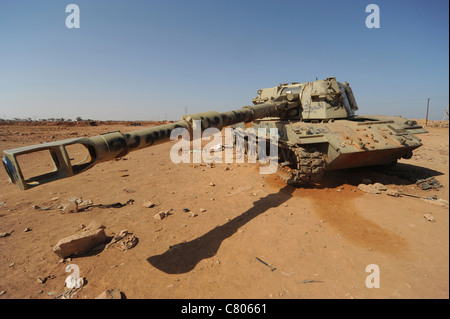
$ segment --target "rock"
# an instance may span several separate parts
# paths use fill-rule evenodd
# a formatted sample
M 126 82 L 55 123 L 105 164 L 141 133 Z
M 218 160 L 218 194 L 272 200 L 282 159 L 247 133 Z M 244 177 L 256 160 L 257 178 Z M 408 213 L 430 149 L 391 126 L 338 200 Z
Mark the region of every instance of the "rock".
M 424 182 L 420 184 L 421 188 L 424 190 L 432 189 L 431 188 L 431 186 L 426 182 Z
M 380 183 L 374 183 L 373 186 L 380 191 L 385 191 L 387 190 L 386 186 Z
M 211 181 L 210 186 L 214 186 L 216 185 L 212 182 Z
M 106 227 L 104 226 L 99 223 L 95 221 L 92 221 L 92 222 L 88 224 L 88 225 L 83 228 L 84 231 L 90 231 L 99 229 L 103 229 Z
M 424 214 L 424 218 L 425 218 L 429 221 L 433 222 L 437 222 L 436 221 L 432 215 L 430 214 Z
M 206 212 L 206 209 L 202 208 L 198 209 L 201 211 L 199 212 Z
M 165 218 L 166 216 L 165 212 L 162 211 L 158 212 L 158 213 L 154 215 L 154 219 L 161 220 Z
M 57 243 L 53 249 L 54 253 L 60 257 L 65 258 L 71 255 L 80 255 L 89 251 L 94 247 L 106 242 L 108 238 L 103 228 L 98 229 L 90 230 L 85 230 L 80 234 L 76 234 L 66 237 L 62 239 Z
M 367 184 L 359 184 L 357 188 L 364 192 L 374 194 L 378 194 L 382 193 L 373 185 L 371 184 L 365 185 Z
M 101 293 L 99 296 L 95 297 L 95 299 L 122 299 L 122 296 L 120 291 L 113 289 L 108 289 Z
M 420 179 L 416 181 L 417 186 L 423 190 L 436 189 L 438 189 L 442 187 L 442 186 L 434 177 L 430 177 L 425 179 Z
M 68 204 L 64 205 L 61 211 L 61 213 L 77 213 L 78 211 L 78 205 L 77 201 L 70 201 Z
M 190 211 L 188 208 L 183 208 L 183 212 L 186 213 Z
M 155 206 L 155 204 L 153 202 L 149 201 L 146 202 L 142 205 L 147 208 L 151 208 Z
M 0 238 L 10 236 L 13 232 L 13 230 L 9 232 L 6 232 L 0 233 Z
M 189 213 L 189 217 L 196 217 L 199 215 L 195 213 L 191 213 L 190 215 Z
M 24 232 L 28 232 L 32 230 L 32 229 L 27 227 L 27 228 L 24 229 Z
M 401 193 L 396 190 L 392 190 L 388 189 L 387 191 L 386 189 L 386 194 L 390 196 L 397 197 L 401 197 Z

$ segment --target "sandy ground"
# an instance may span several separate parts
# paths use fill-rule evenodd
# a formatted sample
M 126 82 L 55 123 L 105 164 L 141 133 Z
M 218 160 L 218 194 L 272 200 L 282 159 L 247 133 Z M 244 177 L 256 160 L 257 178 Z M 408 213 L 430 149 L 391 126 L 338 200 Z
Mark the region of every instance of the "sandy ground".
M 311 298 L 449 298 L 449 209 L 413 197 L 363 193 L 357 186 L 365 177 L 410 195 L 429 196 L 449 200 L 449 128 L 428 127 L 429 133 L 420 135 L 424 145 L 415 152 L 412 159 L 400 161 L 393 173 L 371 168 L 362 168 L 328 173 L 320 185 L 310 188 L 294 188 L 286 185 L 273 175 L 260 175 L 257 164 L 218 163 L 213 167 L 190 164 L 175 164 L 170 161 L 169 152 L 174 142 L 159 145 L 127 154 L 126 159 L 103 163 L 82 174 L 23 191 L 10 183 L 4 170 L 0 169 L 0 232 L 14 232 L 0 239 L 0 299 L 50 299 L 65 291 L 66 265 L 76 264 L 86 283 L 73 298 L 94 298 L 107 289 L 118 289 L 126 298 L 181 299 L 220 298 L 296 299 Z M 117 130 L 124 132 L 140 129 L 123 123 L 88 126 L 43 123 L 39 125 L 0 124 L 0 150 L 79 136 L 90 136 Z M 114 246 L 62 261 L 52 250 L 61 238 L 82 232 L 82 226 L 93 221 L 103 224 L 108 237 L 126 229 L 140 240 L 135 247 L 123 251 Z M 119 208 L 94 207 L 78 213 L 62 214 L 59 209 L 35 210 L 34 204 L 40 207 L 65 204 L 74 197 L 104 205 L 133 199 L 135 203 Z M 422 190 L 404 173 L 436 178 L 444 186 L 439 190 Z M 366 272 L 366 267 L 373 264 L 379 267 L 380 288 L 366 288 L 366 278 L 373 272 Z M 155 213 L 172 209 L 172 214 L 161 220 L 154 219 Z M 31 170 L 38 168 L 32 157 L 23 161 Z M 142 205 L 150 200 L 157 205 L 151 209 Z M 257 258 L 276 268 L 273 272 Z M 433 216 L 434 222 L 424 218 L 425 213 Z

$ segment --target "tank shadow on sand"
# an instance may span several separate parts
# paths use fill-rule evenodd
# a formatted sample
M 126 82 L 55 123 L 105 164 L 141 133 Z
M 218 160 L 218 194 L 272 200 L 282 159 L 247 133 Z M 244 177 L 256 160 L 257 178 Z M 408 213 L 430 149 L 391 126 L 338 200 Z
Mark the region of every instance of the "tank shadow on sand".
M 179 244 L 172 246 L 165 252 L 159 255 L 151 256 L 147 260 L 151 265 L 164 272 L 170 274 L 175 274 L 186 273 L 192 270 L 201 260 L 209 258 L 216 254 L 222 242 L 233 235 L 241 227 L 269 209 L 279 206 L 291 198 L 296 187 L 286 185 L 276 193 L 270 194 L 254 202 L 254 206 L 238 216 L 224 224 L 216 227 L 200 237 L 188 242 Z
M 400 163 L 393 167 L 382 166 L 364 167 L 351 168 L 343 170 L 331 171 L 327 171 L 320 183 L 310 187 L 313 188 L 335 188 L 346 184 L 349 185 L 358 186 L 365 179 L 370 179 L 372 183 L 378 182 L 387 185 L 410 185 L 415 184 L 418 180 L 443 175 L 443 173 L 435 170 L 413 165 Z
M 188 242 L 177 244 L 171 247 L 164 253 L 147 258 L 147 261 L 156 268 L 168 274 L 175 274 L 186 273 L 194 269 L 197 264 L 202 260 L 213 257 L 217 252 L 222 242 L 233 235 L 238 229 L 259 215 L 271 208 L 277 207 L 292 198 L 297 187 L 286 185 L 276 193 L 270 194 L 254 202 L 254 206 L 245 212 L 226 223 L 211 230 L 202 236 Z M 317 189 L 332 188 L 341 186 L 345 184 L 356 186 L 361 183 L 365 179 L 369 179 L 373 182 L 379 182 L 388 185 L 392 184 L 397 185 L 408 185 L 415 184 L 417 179 L 444 175 L 441 172 L 426 168 L 407 164 L 398 164 L 394 167 L 368 167 L 354 168 L 343 170 L 327 172 L 324 177 L 321 183 L 304 188 Z

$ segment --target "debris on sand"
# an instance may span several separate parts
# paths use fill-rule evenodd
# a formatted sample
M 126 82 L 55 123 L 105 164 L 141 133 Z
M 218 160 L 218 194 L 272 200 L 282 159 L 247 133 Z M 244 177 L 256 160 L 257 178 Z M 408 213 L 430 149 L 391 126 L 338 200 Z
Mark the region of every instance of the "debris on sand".
M 131 233 L 127 230 L 123 230 L 119 232 L 121 233 L 115 235 L 109 244 L 106 245 L 105 249 L 107 249 L 112 246 L 115 245 L 121 250 L 127 250 L 133 248 L 138 242 L 138 238 Z
M 0 238 L 6 237 L 11 235 L 14 231 L 14 230 L 9 231 L 11 232 L 4 232 L 0 233 Z
M 154 203 L 150 201 L 145 201 L 147 202 L 144 202 L 143 206 L 147 208 L 151 208 L 155 207 L 155 203 Z
M 437 190 L 442 187 L 443 187 L 434 177 L 430 177 L 425 179 L 420 179 L 416 181 L 416 185 L 421 189 L 424 190 L 428 190 L 432 189 Z
M 386 195 L 394 197 L 401 197 L 401 193 L 398 191 L 393 189 L 390 189 L 386 190 Z
M 71 213 L 78 213 L 79 211 L 78 207 L 78 203 L 76 201 L 72 201 L 67 204 L 62 206 L 61 212 L 62 214 Z
M 95 299 L 122 299 L 122 295 L 120 291 L 113 289 L 108 289 L 101 293 L 99 296 L 95 297 Z
M 364 192 L 374 194 L 378 194 L 382 193 L 373 185 L 371 184 L 359 184 L 357 188 Z
M 164 211 L 160 211 L 154 215 L 154 219 L 159 220 L 161 220 L 165 218 L 166 217 L 166 213 Z
M 104 227 L 97 223 L 92 223 L 85 228 L 81 234 L 76 234 L 66 237 L 62 239 L 57 243 L 53 249 L 54 253 L 60 257 L 65 258 L 72 255 L 81 255 L 91 250 L 92 248 L 104 243 L 108 240 L 108 238 L 104 230 Z
M 436 221 L 432 215 L 430 214 L 424 214 L 424 218 L 431 222 L 436 222 Z
M 362 183 L 358 185 L 358 189 L 367 193 L 375 194 L 379 194 L 383 191 L 387 191 L 387 187 L 381 183 L 367 184 Z

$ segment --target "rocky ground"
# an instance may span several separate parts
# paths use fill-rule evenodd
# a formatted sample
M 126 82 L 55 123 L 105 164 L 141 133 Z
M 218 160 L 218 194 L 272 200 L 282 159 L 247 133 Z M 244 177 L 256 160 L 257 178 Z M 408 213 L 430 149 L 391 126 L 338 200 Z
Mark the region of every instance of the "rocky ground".
M 424 145 L 415 152 L 411 160 L 403 160 L 393 169 L 360 168 L 328 173 L 321 184 L 311 188 L 294 188 L 286 185 L 273 175 L 261 175 L 257 164 L 175 164 L 170 161 L 169 152 L 174 142 L 159 145 L 128 154 L 125 158 L 101 164 L 82 174 L 23 191 L 10 183 L 4 170 L 0 171 L 0 299 L 96 298 L 106 290 L 115 290 L 115 296 L 126 298 L 181 299 L 220 298 L 296 299 L 311 298 L 449 298 L 449 129 L 429 122 L 428 133 L 420 135 Z M 91 136 L 115 130 L 126 132 L 153 125 L 145 122 L 141 128 L 127 123 L 100 123 L 96 127 L 85 123 L 0 123 L 0 150 L 80 136 Z M 85 236 L 90 231 L 103 240 L 81 256 L 58 254 L 62 239 L 73 235 L 68 241 Z M 40 165 L 32 155 L 22 159 L 28 174 L 50 167 L 46 161 Z M 82 282 L 69 291 L 65 280 L 77 271 Z M 368 288 L 365 281 L 379 271 L 379 288 Z M 443 187 L 426 189 L 415 182 L 426 177 L 429 187 L 436 183 Z

